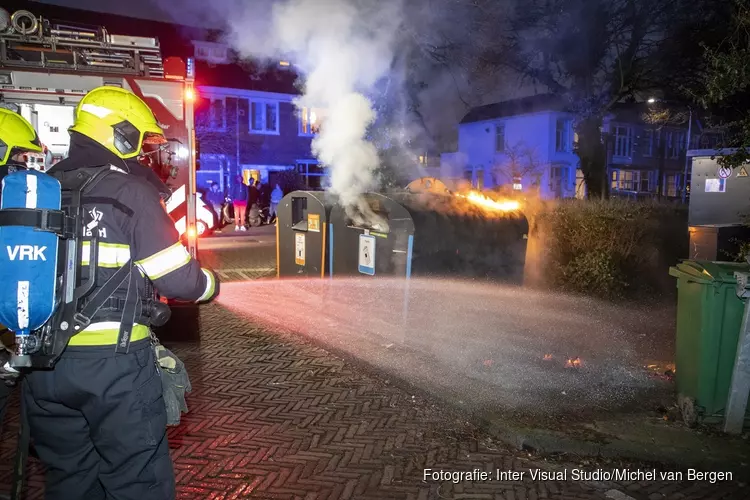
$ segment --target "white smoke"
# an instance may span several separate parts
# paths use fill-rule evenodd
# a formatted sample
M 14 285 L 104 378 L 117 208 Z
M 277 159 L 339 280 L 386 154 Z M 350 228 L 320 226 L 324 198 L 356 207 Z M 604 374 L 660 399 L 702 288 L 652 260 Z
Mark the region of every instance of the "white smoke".
M 379 165 L 378 150 L 367 138 L 368 128 L 376 120 L 376 113 L 370 96 L 378 83 L 389 74 L 393 62 L 396 42 L 403 17 L 402 0 L 373 1 L 369 0 L 282 0 L 273 3 L 265 16 L 258 4 L 233 9 L 228 18 L 229 42 L 243 58 L 289 60 L 301 74 L 303 81 L 303 95 L 294 102 L 298 108 L 316 108 L 324 110 L 320 133 L 313 139 L 313 151 L 322 165 L 330 167 L 330 190 L 345 207 L 367 212 L 367 208 L 360 205 L 360 195 L 374 188 L 377 183 L 375 171 Z

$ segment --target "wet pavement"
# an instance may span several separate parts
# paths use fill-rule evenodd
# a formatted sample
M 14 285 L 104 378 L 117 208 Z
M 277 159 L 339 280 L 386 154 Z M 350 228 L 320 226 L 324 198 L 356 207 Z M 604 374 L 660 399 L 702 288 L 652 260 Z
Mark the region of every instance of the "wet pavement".
M 231 308 L 216 303 L 200 308 L 199 336 L 163 340 L 186 364 L 194 390 L 188 397 L 189 412 L 179 426 L 168 431 L 181 499 L 271 498 L 276 499 L 429 499 L 456 498 L 519 500 L 554 499 L 566 500 L 611 499 L 619 500 L 702 499 L 740 500 L 748 498 L 746 485 L 733 481 L 642 480 L 589 482 L 571 478 L 575 468 L 651 470 L 651 466 L 578 460 L 550 460 L 504 446 L 473 424 L 469 416 L 415 390 L 387 370 L 373 370 L 342 346 L 364 344 L 363 331 L 356 321 L 348 323 L 348 342 L 340 330 L 328 339 L 298 329 L 325 297 L 312 293 L 303 301 L 287 289 L 286 317 L 297 318 L 285 328 L 260 326 L 269 321 L 253 311 L 265 308 L 262 281 L 258 281 L 258 288 L 237 299 L 231 299 L 244 285 L 225 284 Z M 0 485 L 9 484 L 17 424 L 17 406 L 14 402 L 0 442 Z M 213 256 L 236 267 L 226 269 L 255 269 L 254 278 L 272 274 L 265 250 L 253 252 L 249 244 L 232 257 Z M 492 480 L 456 481 L 425 478 L 425 469 L 455 473 L 489 472 Z M 462 332 L 454 332 L 454 341 L 443 325 L 452 314 L 449 308 L 429 321 L 440 330 L 447 352 L 458 349 Z M 42 476 L 39 464 L 31 460 L 28 500 L 43 498 Z M 531 478 L 530 471 L 568 470 L 567 480 Z M 388 359 L 391 341 L 372 336 L 372 349 L 381 349 L 380 360 Z M 480 371 L 494 368 L 483 363 L 497 356 L 471 349 L 471 356 L 477 356 Z M 496 471 L 525 472 L 521 480 L 497 480 Z M 331 321 L 340 322 L 349 303 L 342 299 Z M 336 344 L 342 357 L 320 347 Z M 426 352 L 437 366 L 441 364 L 436 352 Z M 412 317 L 423 322 L 429 319 L 419 315 Z

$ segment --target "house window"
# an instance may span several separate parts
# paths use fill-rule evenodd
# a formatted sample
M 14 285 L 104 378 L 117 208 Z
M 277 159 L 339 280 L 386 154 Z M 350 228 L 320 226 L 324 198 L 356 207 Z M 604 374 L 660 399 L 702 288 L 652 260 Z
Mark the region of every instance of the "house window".
M 550 190 L 558 197 L 562 197 L 568 189 L 569 175 L 568 167 L 564 166 L 554 166 L 550 168 Z
M 632 148 L 633 144 L 632 137 L 632 127 L 615 126 L 615 133 L 614 156 L 621 157 L 632 157 Z
M 278 118 L 279 114 L 279 103 L 271 101 L 252 101 L 251 105 L 250 122 L 251 120 L 250 128 L 253 133 L 278 134 L 279 130 Z
M 654 130 L 646 130 L 645 133 L 644 154 L 643 152 L 644 156 L 648 157 L 652 157 L 654 152 L 655 132 Z
M 223 98 L 211 98 L 208 116 L 208 128 L 211 130 L 226 130 L 226 123 L 225 102 Z
M 304 107 L 299 110 L 299 135 L 310 136 L 318 134 L 320 130 L 320 123 L 321 113 L 319 109 Z
M 613 170 L 612 174 L 613 176 L 613 189 L 621 191 L 637 191 L 638 185 L 638 171 L 628 170 Z
M 200 41 L 193 41 L 195 49 L 194 53 L 197 60 L 201 60 L 213 64 L 229 64 L 229 50 L 227 45 L 217 43 Z
M 665 193 L 667 197 L 677 197 L 680 192 L 680 180 L 681 176 L 678 174 L 669 174 L 665 176 Z
M 667 132 L 667 152 L 668 158 L 673 159 L 678 158 L 683 148 L 684 142 L 684 134 L 680 132 Z
M 556 123 L 556 152 L 571 152 L 571 136 L 572 124 L 571 120 L 565 119 L 558 119 Z
M 640 180 L 639 187 L 638 191 L 646 193 L 650 192 L 650 177 L 649 172 L 645 172 L 641 171 L 642 172 L 638 172 Z
M 297 172 L 302 182 L 307 189 L 314 190 L 320 190 L 325 188 L 326 182 L 326 173 L 325 168 L 320 166 L 315 160 L 299 160 L 296 165 Z
M 484 170 L 480 168 L 475 171 L 475 181 L 474 186 L 477 190 L 481 190 L 480 191 L 484 189 Z
M 651 173 L 649 171 L 627 170 L 618 169 L 611 172 L 611 189 L 617 191 L 626 191 L 646 193 L 650 193 L 652 185 Z
M 497 124 L 495 128 L 496 128 L 496 132 L 495 143 L 496 152 L 505 152 L 505 124 Z

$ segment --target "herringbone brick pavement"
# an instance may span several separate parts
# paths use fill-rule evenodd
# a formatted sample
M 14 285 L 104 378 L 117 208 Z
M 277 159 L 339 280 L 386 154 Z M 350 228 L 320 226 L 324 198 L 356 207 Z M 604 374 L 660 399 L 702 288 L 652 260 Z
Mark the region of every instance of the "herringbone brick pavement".
M 202 337 L 199 342 L 168 345 L 188 366 L 193 388 L 188 400 L 190 410 L 179 427 L 170 429 L 169 435 L 178 485 L 178 499 L 266 498 L 271 499 L 436 499 L 440 498 L 589 500 L 606 498 L 603 490 L 579 483 L 559 481 L 532 481 L 527 470 L 538 468 L 532 456 L 500 446 L 457 415 L 434 403 L 400 389 L 290 334 L 264 332 L 216 305 L 205 307 L 201 315 Z M 735 483 L 640 483 L 616 486 L 638 500 L 673 499 L 745 499 Z M 527 471 L 523 481 L 458 482 L 424 480 L 424 468 L 454 472 L 507 470 Z M 13 440 L 6 431 L 0 450 L 0 482 L 8 483 Z M 43 498 L 38 465 L 32 462 L 29 499 Z M 15 428 L 18 422 L 14 415 L 8 427 Z
M 528 470 L 550 466 L 537 457 L 501 446 L 461 417 L 442 406 L 389 383 L 384 378 L 355 366 L 288 332 L 265 332 L 215 304 L 201 308 L 200 341 L 167 344 L 186 363 L 194 391 L 187 397 L 190 410 L 179 427 L 170 429 L 169 435 L 180 499 L 226 499 L 249 498 L 276 499 L 395 499 L 582 500 L 612 498 L 605 495 L 608 490 L 617 489 L 638 500 L 738 500 L 750 497 L 736 481 L 730 483 L 634 482 L 623 484 L 593 485 L 561 481 L 532 481 Z M 424 468 L 454 472 L 512 470 L 527 472 L 522 481 L 457 482 L 424 480 Z M 17 405 L 14 401 L 0 443 L 0 486 L 9 484 L 18 422 Z M 27 500 L 43 498 L 41 467 L 32 459 Z M 237 268 L 266 267 L 257 262 L 237 261 Z M 556 468 L 574 465 L 554 462 Z

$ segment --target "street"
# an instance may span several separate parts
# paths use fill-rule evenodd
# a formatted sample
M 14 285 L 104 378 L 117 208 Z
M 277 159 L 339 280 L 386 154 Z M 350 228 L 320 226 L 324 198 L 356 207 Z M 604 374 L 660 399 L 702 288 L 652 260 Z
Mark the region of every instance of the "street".
M 188 398 L 189 412 L 169 434 L 180 499 L 274 498 L 303 499 L 436 499 L 440 498 L 511 499 L 747 499 L 745 486 L 737 479 L 717 483 L 649 480 L 613 481 L 535 480 L 530 472 L 601 468 L 647 470 L 649 466 L 614 460 L 586 460 L 572 456 L 554 458 L 511 447 L 477 425 L 469 412 L 461 411 L 459 399 L 468 410 L 509 410 L 515 402 L 523 419 L 535 408 L 549 414 L 587 414 L 603 406 L 605 412 L 628 405 L 643 388 L 659 395 L 665 385 L 636 369 L 649 356 L 660 359 L 671 347 L 651 338 L 647 343 L 631 337 L 633 331 L 643 331 L 645 319 L 589 301 L 578 304 L 564 296 L 551 304 L 540 296 L 514 289 L 489 290 L 478 284 L 414 281 L 409 292 L 409 314 L 403 318 L 403 290 L 385 279 L 374 288 L 351 282 L 275 281 L 275 228 L 265 227 L 240 235 L 222 235 L 200 241 L 201 258 L 226 278 L 219 301 L 201 308 L 199 340 L 165 342 L 187 365 L 193 389 Z M 9 484 L 18 418 L 16 401 L 0 441 L 0 484 Z M 494 479 L 454 481 L 425 476 L 425 469 L 452 474 L 485 471 Z M 38 462 L 30 460 L 28 500 L 43 498 L 42 475 Z M 497 472 L 525 472 L 521 479 L 495 480 Z M 579 355 L 585 366 L 566 370 L 565 361 Z M 579 333 L 587 324 L 592 333 L 584 340 Z M 603 349 L 607 337 L 615 344 Z

